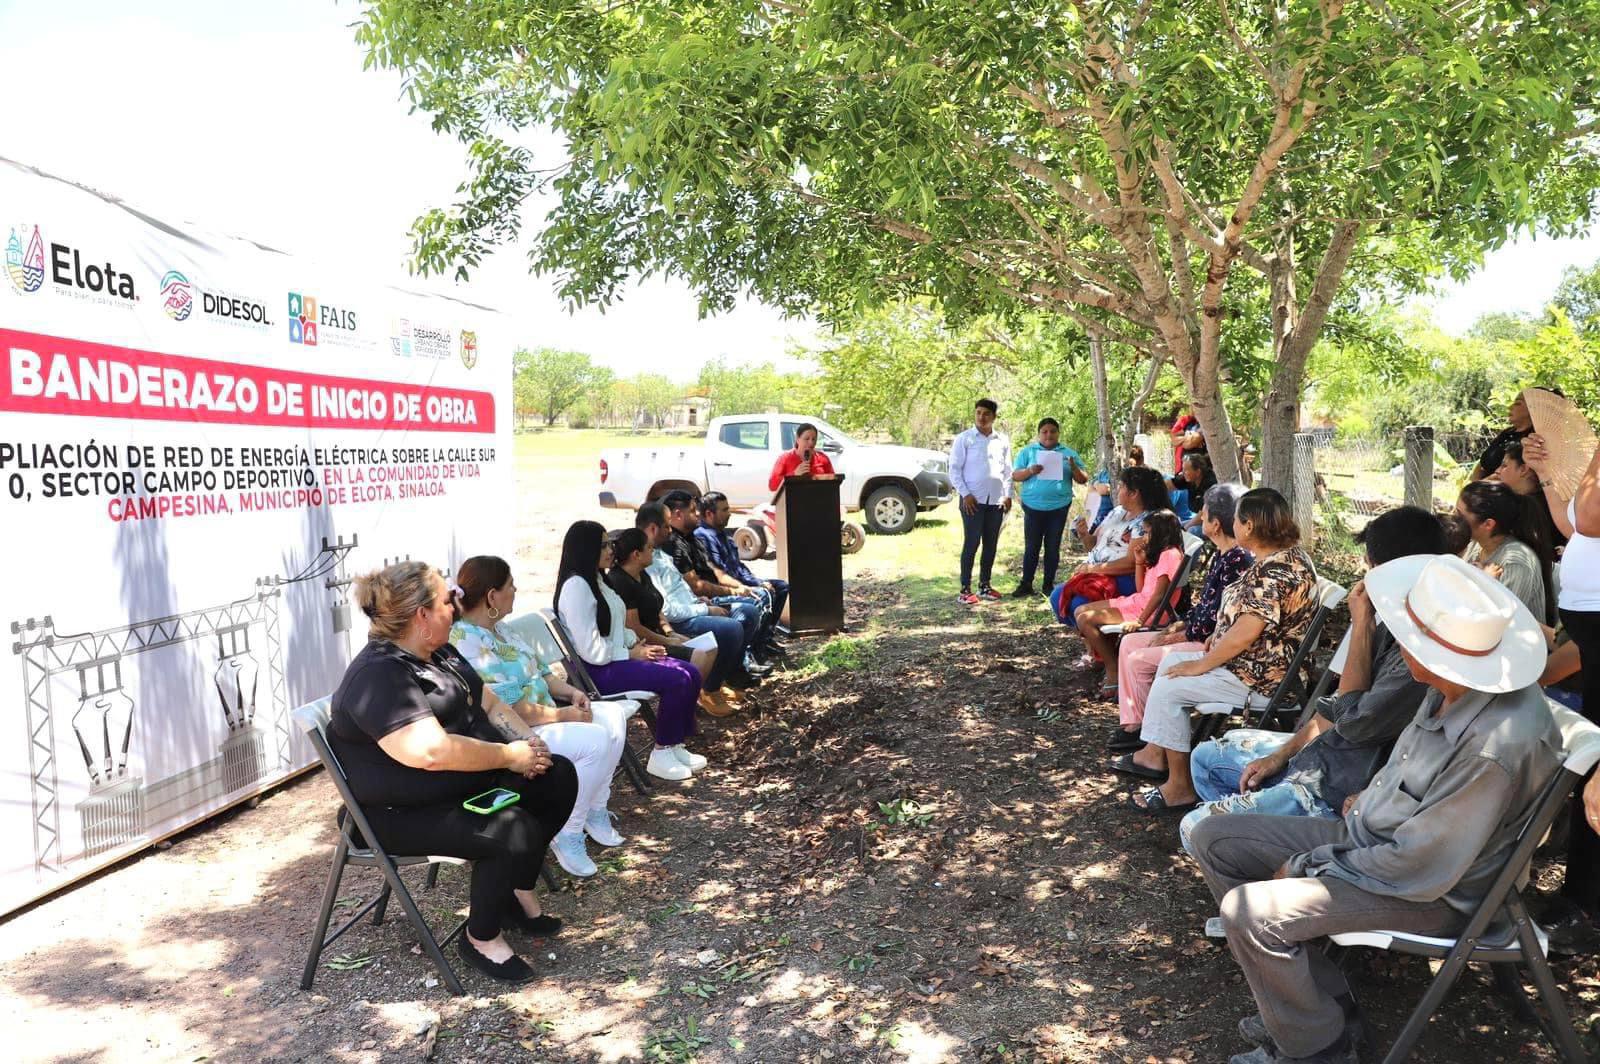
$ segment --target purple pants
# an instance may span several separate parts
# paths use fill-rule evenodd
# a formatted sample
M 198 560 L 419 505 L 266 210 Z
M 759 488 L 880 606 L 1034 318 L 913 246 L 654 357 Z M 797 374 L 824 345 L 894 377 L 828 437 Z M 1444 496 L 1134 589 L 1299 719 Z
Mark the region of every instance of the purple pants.
M 695 714 L 701 683 L 699 672 L 687 662 L 667 658 L 657 661 L 626 659 L 603 665 L 587 665 L 587 671 L 602 692 L 608 694 L 630 690 L 652 691 L 661 698 L 656 716 L 655 739 L 663 747 L 680 745 L 695 729 Z

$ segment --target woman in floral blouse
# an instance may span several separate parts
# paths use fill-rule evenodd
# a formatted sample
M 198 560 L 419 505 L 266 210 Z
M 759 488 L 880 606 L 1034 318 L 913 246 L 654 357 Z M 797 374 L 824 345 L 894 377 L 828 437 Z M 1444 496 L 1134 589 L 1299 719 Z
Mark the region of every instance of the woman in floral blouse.
M 1234 524 L 1237 502 L 1246 490 L 1238 484 L 1218 484 L 1206 491 L 1201 510 L 1202 530 L 1217 551 L 1200 590 L 1184 619 L 1163 630 L 1125 634 L 1119 644 L 1115 684 L 1120 708 L 1120 723 L 1112 728 L 1107 748 L 1114 752 L 1132 751 L 1143 745 L 1138 734 L 1144 716 L 1145 702 L 1159 666 L 1171 652 L 1204 651 L 1204 642 L 1214 631 L 1223 592 L 1253 563 L 1253 555 L 1236 541 Z
M 1163 661 L 1147 697 L 1140 735 L 1146 746 L 1111 763 L 1116 771 L 1165 782 L 1129 797 L 1135 808 L 1152 813 L 1186 811 L 1198 802 L 1189 771 L 1191 732 L 1187 706 L 1211 701 L 1243 706 L 1253 699 L 1268 699 L 1283 679 L 1317 608 L 1317 576 L 1308 554 L 1298 546 L 1300 535 L 1286 500 L 1272 488 L 1258 488 L 1244 494 L 1238 502 L 1234 524 L 1238 543 L 1254 555 L 1255 561 L 1222 595 L 1215 629 L 1202 651 L 1174 652 Z
M 450 641 L 514 714 L 490 721 L 510 739 L 536 735 L 553 751 L 573 761 L 579 780 L 578 796 L 569 819 L 550 844 L 559 864 L 571 875 L 582 878 L 593 876 L 598 869 L 586 852 L 585 834 L 603 846 L 618 846 L 625 841 L 614 828 L 608 806 L 611 782 L 622 754 L 627 721 L 638 705 L 630 702 L 591 702 L 583 692 L 555 675 L 533 647 L 499 621 L 512 612 L 516 590 L 508 563 L 495 556 L 476 556 L 464 562 L 456 578 L 462 617 L 451 626 Z M 568 704 L 558 707 L 557 696 Z

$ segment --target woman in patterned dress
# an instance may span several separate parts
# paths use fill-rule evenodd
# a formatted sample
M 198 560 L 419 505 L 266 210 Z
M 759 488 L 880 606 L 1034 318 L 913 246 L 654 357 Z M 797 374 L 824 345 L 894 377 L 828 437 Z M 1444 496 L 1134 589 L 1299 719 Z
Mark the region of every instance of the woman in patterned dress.
M 1299 547 L 1300 533 L 1284 497 L 1271 488 L 1258 488 L 1240 497 L 1235 516 L 1236 539 L 1256 560 L 1223 594 L 1215 628 L 1203 651 L 1172 653 L 1162 662 L 1146 700 L 1140 735 L 1146 746 L 1111 763 L 1116 771 L 1158 781 L 1160 785 L 1129 796 L 1135 808 L 1152 813 L 1186 811 L 1198 802 L 1189 773 L 1191 730 L 1187 706 L 1211 701 L 1240 705 L 1270 697 L 1283 679 L 1317 608 L 1317 575 L 1308 554 Z

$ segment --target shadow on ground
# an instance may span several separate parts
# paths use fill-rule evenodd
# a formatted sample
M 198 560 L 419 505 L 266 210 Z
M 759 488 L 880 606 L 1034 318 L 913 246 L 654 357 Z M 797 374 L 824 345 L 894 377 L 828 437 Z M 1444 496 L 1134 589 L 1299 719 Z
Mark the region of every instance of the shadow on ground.
M 1114 713 L 1074 664 L 1082 645 L 1033 599 L 966 609 L 953 603 L 953 580 L 877 579 L 868 574 L 852 583 L 849 624 L 861 646 L 850 667 L 765 684 L 744 716 L 705 722 L 698 746 L 713 763 L 705 776 L 642 800 L 619 779 L 614 801 L 628 845 L 603 855 L 603 873 L 548 900 L 570 927 L 558 941 L 525 946 L 545 977 L 511 994 L 467 972 L 468 998 L 447 997 L 395 907 L 384 927 L 359 926 L 335 947 L 311 994 L 297 990 L 299 970 L 332 844 L 333 792 L 320 775 L 9 922 L 1 951 L 8 1000 L 0 1010 L 42 1060 L 419 1060 L 431 1039 L 434 1060 L 993 1061 L 1223 1060 L 1241 1050 L 1232 1027 L 1252 1005 L 1231 959 L 1200 931 L 1213 907 L 1191 864 L 1177 853 L 1175 824 L 1130 811 L 1121 779 L 1101 772 L 1101 741 Z M 1554 1060 L 1537 1030 L 1514 1022 L 1476 976 L 1449 999 L 1414 1060 Z M 1396 1030 L 1425 983 L 1422 963 L 1356 955 L 1351 970 L 1380 1037 Z M 465 870 L 447 869 L 438 890 L 417 895 L 432 920 L 444 925 L 465 901 Z M 1557 967 L 1579 1020 L 1592 1016 L 1597 966 L 1591 962 Z M 353 872 L 342 893 L 346 907 L 375 884 L 370 873 Z

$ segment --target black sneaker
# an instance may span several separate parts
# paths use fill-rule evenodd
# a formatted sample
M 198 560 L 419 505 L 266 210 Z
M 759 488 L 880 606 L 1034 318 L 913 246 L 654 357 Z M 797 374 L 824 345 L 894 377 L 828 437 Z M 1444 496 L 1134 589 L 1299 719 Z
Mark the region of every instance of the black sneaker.
M 1031 584 L 1025 583 L 1017 586 L 1012 592 L 1010 597 L 1018 599 L 1034 597 L 1037 593 Z

